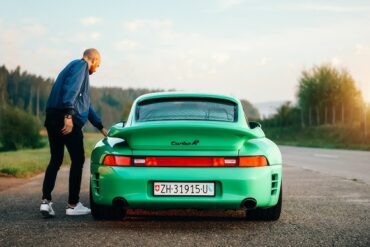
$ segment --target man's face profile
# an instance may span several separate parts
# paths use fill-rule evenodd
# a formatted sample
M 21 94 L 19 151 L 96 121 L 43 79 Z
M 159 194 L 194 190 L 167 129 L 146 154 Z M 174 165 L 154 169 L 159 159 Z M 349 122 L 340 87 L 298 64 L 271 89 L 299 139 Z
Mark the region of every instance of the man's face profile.
M 96 72 L 97 69 L 100 65 L 100 58 L 98 57 L 94 58 L 91 61 L 91 65 L 89 69 L 89 73 L 90 75 Z

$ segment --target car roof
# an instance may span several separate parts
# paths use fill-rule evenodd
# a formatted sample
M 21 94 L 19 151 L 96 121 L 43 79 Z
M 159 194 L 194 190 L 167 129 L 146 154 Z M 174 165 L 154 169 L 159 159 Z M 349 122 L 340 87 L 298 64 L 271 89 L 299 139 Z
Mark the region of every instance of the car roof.
M 219 94 L 204 93 L 194 92 L 160 92 L 156 93 L 151 93 L 143 95 L 137 98 L 136 102 L 138 103 L 144 101 L 153 99 L 170 98 L 183 98 L 181 97 L 188 98 L 186 97 L 193 98 L 191 97 L 198 98 L 204 98 L 217 99 L 228 100 L 233 102 L 237 104 L 241 103 L 240 102 L 237 98 L 230 96 Z

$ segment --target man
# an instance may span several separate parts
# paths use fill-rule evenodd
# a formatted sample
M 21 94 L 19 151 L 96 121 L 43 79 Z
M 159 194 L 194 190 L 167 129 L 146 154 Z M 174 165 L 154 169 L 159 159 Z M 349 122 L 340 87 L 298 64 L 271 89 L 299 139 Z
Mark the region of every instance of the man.
M 57 173 L 63 161 L 64 153 L 64 146 L 66 146 L 72 161 L 71 163 L 69 179 L 69 192 L 68 205 L 66 211 L 66 215 L 84 215 L 90 213 L 90 209 L 86 207 L 79 201 L 79 197 L 83 166 L 85 160 L 84 153 L 82 128 L 88 119 L 105 137 L 108 131 L 103 127 L 101 120 L 90 103 L 89 86 L 89 76 L 95 72 L 100 65 L 101 58 L 99 52 L 92 48 L 85 51 L 82 59 L 72 61 L 60 72 L 51 91 L 47 104 L 45 126 L 47 130 L 50 147 L 51 158 L 45 174 L 42 191 L 42 202 L 40 207 L 40 211 L 44 217 L 50 217 L 55 215 L 52 205 L 52 201 L 51 193 L 54 189 Z

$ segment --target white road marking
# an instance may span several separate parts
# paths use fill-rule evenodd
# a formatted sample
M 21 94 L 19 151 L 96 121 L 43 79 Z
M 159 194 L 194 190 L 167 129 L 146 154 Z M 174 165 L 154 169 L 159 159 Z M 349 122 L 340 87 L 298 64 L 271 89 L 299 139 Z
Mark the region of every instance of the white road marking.
M 313 156 L 317 157 L 326 158 L 334 159 L 338 159 L 338 156 L 337 155 L 323 154 L 314 154 Z

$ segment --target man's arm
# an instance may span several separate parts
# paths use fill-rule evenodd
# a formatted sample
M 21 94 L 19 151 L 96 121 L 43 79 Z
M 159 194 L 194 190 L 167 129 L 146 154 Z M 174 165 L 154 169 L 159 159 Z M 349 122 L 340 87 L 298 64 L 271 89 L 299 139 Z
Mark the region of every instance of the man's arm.
M 92 124 L 95 127 L 105 136 L 107 136 L 107 130 L 103 127 L 102 122 L 100 118 L 96 112 L 91 104 L 90 104 L 89 108 L 88 119 Z
M 77 97 L 80 92 L 82 84 L 86 75 L 87 67 L 86 69 L 87 64 L 85 63 L 77 63 L 71 67 L 67 77 L 64 82 L 62 90 L 63 94 L 63 98 L 62 101 L 64 110 L 65 108 L 65 113 L 69 115 L 74 115 L 75 112 L 74 105 Z

